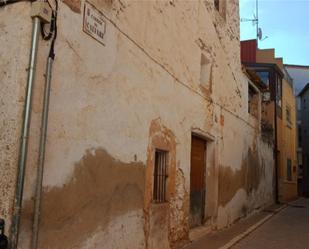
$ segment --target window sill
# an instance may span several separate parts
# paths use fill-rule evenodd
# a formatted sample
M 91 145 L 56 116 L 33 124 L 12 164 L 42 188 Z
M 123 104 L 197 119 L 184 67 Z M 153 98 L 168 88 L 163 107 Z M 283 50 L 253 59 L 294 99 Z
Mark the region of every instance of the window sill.
M 158 206 L 161 205 L 167 205 L 170 203 L 168 201 L 162 202 L 151 201 L 151 204 Z

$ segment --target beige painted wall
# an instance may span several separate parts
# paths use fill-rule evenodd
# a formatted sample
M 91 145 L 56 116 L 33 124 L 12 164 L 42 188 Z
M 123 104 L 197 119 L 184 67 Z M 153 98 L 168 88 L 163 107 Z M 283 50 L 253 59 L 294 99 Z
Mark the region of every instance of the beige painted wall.
M 59 34 L 56 46 L 56 57 L 53 73 L 47 143 L 42 214 L 40 230 L 40 248 L 159 248 L 179 247 L 188 237 L 191 133 L 196 132 L 207 139 L 206 212 L 207 221 L 214 229 L 228 226 L 236 220 L 272 202 L 273 198 L 272 179 L 273 167 L 272 148 L 261 140 L 259 123 L 248 114 L 248 80 L 242 73 L 240 62 L 238 1 L 227 1 L 227 15 L 225 19 L 214 8 L 212 1 L 90 1 L 105 15 L 107 27 L 104 46 L 82 32 L 83 13 L 83 3 L 67 0 L 60 4 L 59 15 Z M 31 231 L 33 196 L 35 178 L 43 79 L 48 43 L 41 42 L 32 118 L 29 161 L 27 166 L 20 248 L 28 248 Z M 153 151 L 158 145 L 168 149 L 172 157 L 169 202 L 165 207 L 151 204 Z M 27 54 L 21 53 L 25 60 L 12 61 L 12 54 L 7 52 L 12 43 L 23 51 L 29 50 L 30 25 L 29 14 L 25 11 L 14 24 L 24 29 L 24 44 L 17 43 L 11 32 L 4 36 L 12 40 L 3 49 L 2 56 L 7 60 L 10 71 L 20 63 L 20 69 L 14 70 L 23 76 L 20 82 L 13 81 L 9 87 L 23 90 L 26 76 L 24 70 L 27 66 Z M 201 52 L 212 64 L 211 91 L 205 90 L 200 84 Z M 8 203 L 12 200 L 15 175 L 13 170 L 6 178 L 11 193 L 0 207 L 9 221 Z M 15 167 L 19 132 L 17 128 L 6 140 L 1 140 L 1 147 L 9 140 L 15 141 L 10 164 Z M 15 120 L 14 125 L 20 127 L 21 106 L 15 114 L 10 108 L 8 99 L 3 110 Z M 30 5 L 18 4 L 0 11 L 9 17 Z M 0 27 L 10 27 L 11 21 L 1 18 Z M 12 98 L 19 99 L 21 94 L 12 89 Z M 1 199 L 5 190 L 0 186 Z

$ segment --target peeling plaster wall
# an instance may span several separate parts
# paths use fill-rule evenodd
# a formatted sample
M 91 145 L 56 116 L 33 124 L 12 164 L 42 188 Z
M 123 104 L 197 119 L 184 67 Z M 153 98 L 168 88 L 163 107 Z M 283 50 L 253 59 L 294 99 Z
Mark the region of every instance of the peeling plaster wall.
M 272 145 L 264 142 L 261 137 L 259 125 L 255 126 L 248 129 L 248 124 L 238 122 L 227 113 L 225 120 L 231 119 L 225 122 L 225 128 L 223 132 L 223 140 L 220 146 L 220 150 L 219 155 L 220 159 L 219 172 L 219 194 L 218 198 L 219 206 L 218 211 L 217 228 L 225 227 L 231 224 L 236 220 L 249 214 L 273 202 L 273 175 L 274 165 Z M 255 123 L 259 124 L 258 119 Z
M 240 58 L 238 2 L 233 0 L 227 1 L 226 18 L 215 10 L 212 1 L 129 1 L 121 0 L 91 1 L 106 17 L 105 45 L 100 44 L 82 31 L 84 1 L 65 0 L 59 4 L 59 27 L 52 81 L 43 192 L 42 214 L 40 227 L 39 248 L 104 248 L 168 249 L 180 247 L 188 238 L 191 132 L 196 131 L 211 138 L 208 142 L 206 212 L 209 224 L 215 229 L 224 227 L 272 201 L 272 177 L 273 167 L 272 148 L 261 140 L 258 120 L 254 125 L 247 111 L 247 81 L 241 71 Z M 44 69 L 48 43 L 41 41 L 32 120 L 29 161 L 27 165 L 21 239 L 20 248 L 29 248 L 33 210 L 33 194 L 34 190 Z M 157 206 L 151 203 L 153 155 L 154 148 L 167 148 L 170 152 L 169 203 L 164 206 Z M 199 84 L 201 52 L 212 63 L 211 82 L 211 91 L 207 91 Z M 13 173 L 9 177 L 11 189 L 15 177 Z M 19 135 L 16 131 L 9 139 L 17 139 Z M 25 68 L 27 61 L 17 61 Z M 10 61 L 9 68 L 15 67 L 16 63 Z M 9 114 L 16 118 L 17 114 L 8 110 Z M 6 60 L 11 60 L 11 55 L 5 54 Z M 12 202 L 12 194 L 6 199 Z M 14 98 L 18 98 L 18 93 L 14 92 Z M 28 20 L 27 14 L 22 20 Z M 28 47 L 29 40 L 23 49 Z

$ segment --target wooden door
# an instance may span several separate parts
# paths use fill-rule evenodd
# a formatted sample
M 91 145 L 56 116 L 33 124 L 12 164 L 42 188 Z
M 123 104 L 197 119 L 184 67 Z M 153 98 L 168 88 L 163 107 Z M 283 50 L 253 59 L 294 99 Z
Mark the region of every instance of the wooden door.
M 206 155 L 206 141 L 197 137 L 193 136 L 192 135 L 191 154 L 191 162 L 190 185 L 190 226 L 193 227 L 198 226 L 203 224 L 204 217 L 205 201 L 205 191 L 206 187 L 205 182 Z

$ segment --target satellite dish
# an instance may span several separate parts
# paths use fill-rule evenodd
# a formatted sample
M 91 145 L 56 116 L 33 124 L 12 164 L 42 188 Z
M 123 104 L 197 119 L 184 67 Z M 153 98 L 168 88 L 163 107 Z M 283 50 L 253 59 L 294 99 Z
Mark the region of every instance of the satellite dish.
M 260 28 L 258 28 L 258 31 L 257 36 L 259 40 L 262 40 L 263 34 L 262 33 L 262 29 Z

